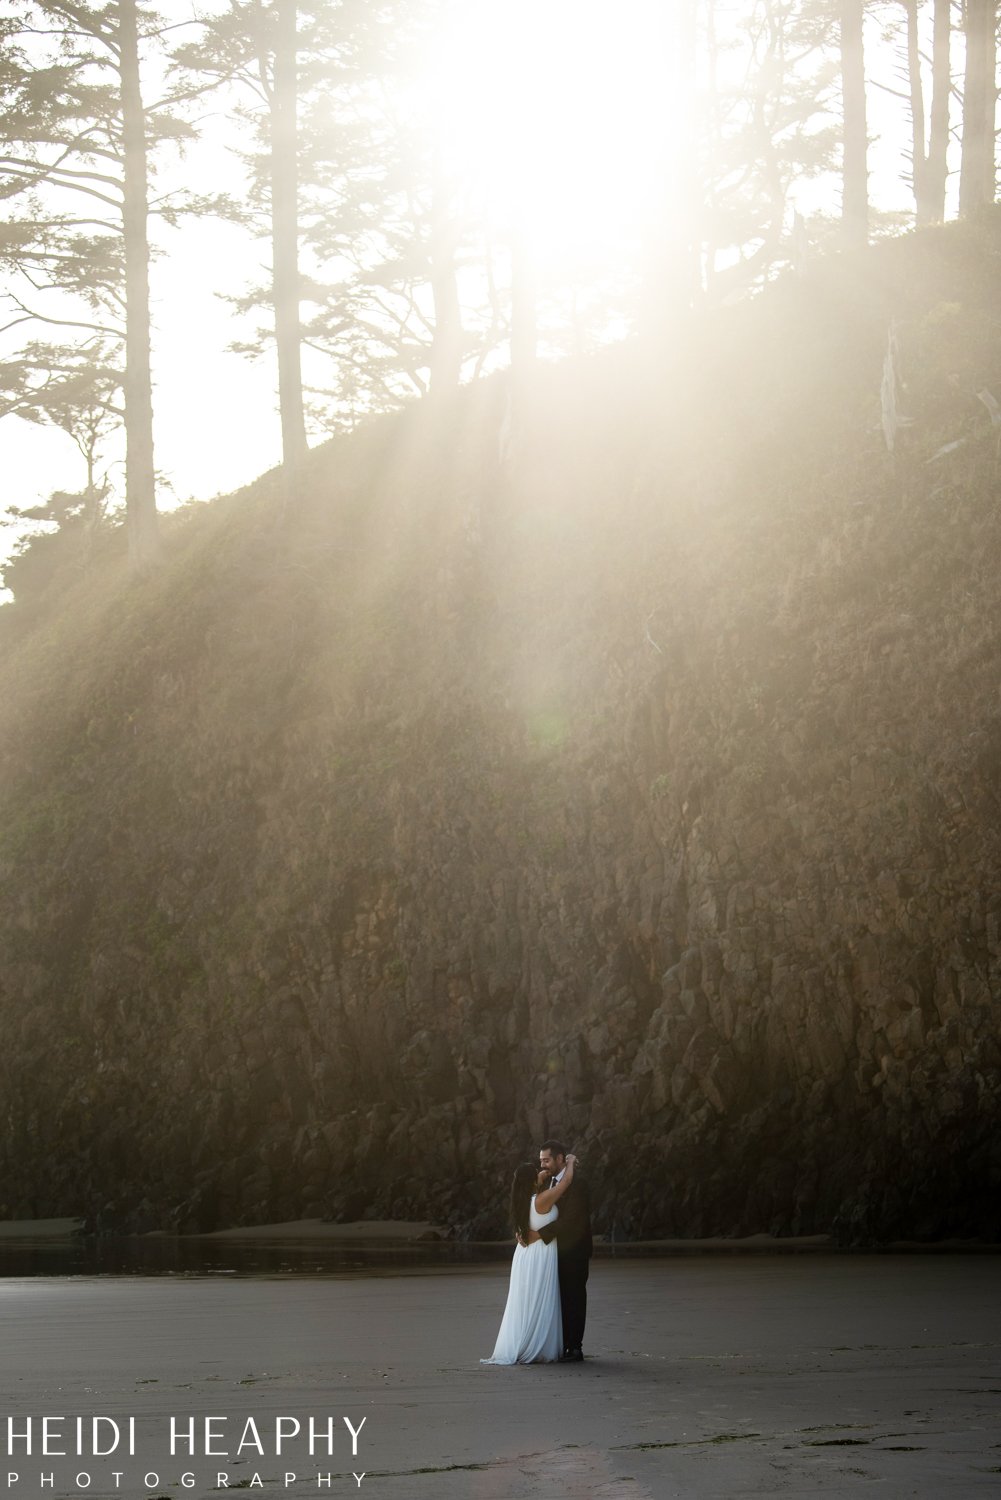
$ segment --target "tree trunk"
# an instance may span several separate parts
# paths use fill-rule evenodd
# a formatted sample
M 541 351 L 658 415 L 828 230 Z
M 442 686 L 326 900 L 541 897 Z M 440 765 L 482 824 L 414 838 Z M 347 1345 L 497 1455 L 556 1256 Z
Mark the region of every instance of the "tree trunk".
M 458 388 L 461 375 L 463 338 L 456 270 L 456 243 L 455 228 L 450 214 L 451 193 L 437 154 L 432 173 L 430 224 L 430 274 L 434 313 L 434 325 L 430 358 L 429 388 L 432 395 L 436 397 Z
M 276 30 L 274 65 L 274 90 L 271 105 L 270 165 L 274 304 L 282 446 L 287 496 L 298 493 L 307 448 L 302 393 L 298 200 L 298 132 L 297 128 L 298 48 L 296 0 L 275 0 Z
M 906 16 L 907 49 L 912 141 L 911 157 L 912 169 L 911 175 L 917 225 L 927 223 L 930 219 L 927 184 L 927 161 L 925 143 L 925 114 L 918 27 L 918 13 L 917 0 L 903 0 Z
M 929 221 L 944 222 L 947 175 L 947 156 L 950 126 L 951 68 L 951 0 L 935 0 L 934 15 L 932 76 L 932 95 L 929 146 L 926 166 L 925 183 Z
M 119 0 L 119 33 L 124 165 L 123 172 L 123 222 L 126 298 L 126 365 L 124 387 L 126 443 L 126 507 L 130 558 L 134 566 L 147 567 L 157 560 L 159 553 L 153 442 L 150 337 L 147 149 L 139 70 L 137 9 L 135 0 Z
M 860 247 L 868 243 L 868 184 L 866 103 L 863 37 L 863 0 L 841 0 L 840 35 L 843 111 L 842 231 L 845 247 Z
M 972 216 L 994 201 L 995 196 L 996 22 L 996 0 L 966 0 L 964 21 L 967 54 L 963 98 L 962 154 L 960 184 L 960 216 Z

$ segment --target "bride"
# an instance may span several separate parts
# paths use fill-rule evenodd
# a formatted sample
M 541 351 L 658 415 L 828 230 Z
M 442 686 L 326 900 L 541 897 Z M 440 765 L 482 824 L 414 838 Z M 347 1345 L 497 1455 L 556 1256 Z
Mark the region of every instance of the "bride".
M 511 1211 L 519 1241 L 514 1251 L 507 1301 L 493 1355 L 480 1363 L 509 1365 L 519 1363 L 557 1361 L 562 1347 L 562 1332 L 556 1240 L 545 1244 L 537 1231 L 558 1217 L 557 1203 L 572 1181 L 576 1157 L 568 1154 L 564 1173 L 558 1185 L 542 1188 L 549 1176 L 531 1163 L 521 1164 L 515 1172 L 511 1197 Z

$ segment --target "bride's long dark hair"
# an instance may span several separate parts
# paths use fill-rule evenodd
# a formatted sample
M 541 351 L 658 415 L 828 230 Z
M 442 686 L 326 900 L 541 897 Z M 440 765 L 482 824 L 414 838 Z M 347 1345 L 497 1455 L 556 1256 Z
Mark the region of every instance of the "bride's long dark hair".
M 518 1166 L 514 1175 L 511 1194 L 511 1216 L 516 1230 L 525 1240 L 530 1230 L 530 1209 L 537 1182 L 538 1168 L 535 1164 L 528 1162 Z

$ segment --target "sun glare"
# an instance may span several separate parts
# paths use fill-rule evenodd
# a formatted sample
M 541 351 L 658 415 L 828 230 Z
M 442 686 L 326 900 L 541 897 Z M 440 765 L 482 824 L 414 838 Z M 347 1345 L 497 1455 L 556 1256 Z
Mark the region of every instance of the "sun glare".
M 586 258 L 640 233 L 656 211 L 654 182 L 666 132 L 671 132 L 671 102 L 665 86 L 669 8 L 655 0 L 622 0 L 614 7 L 588 0 L 534 0 L 462 0 L 445 32 L 437 33 L 434 56 L 424 76 L 438 147 L 457 178 L 476 184 L 484 196 L 492 227 L 502 231 L 514 227 L 541 266 Z

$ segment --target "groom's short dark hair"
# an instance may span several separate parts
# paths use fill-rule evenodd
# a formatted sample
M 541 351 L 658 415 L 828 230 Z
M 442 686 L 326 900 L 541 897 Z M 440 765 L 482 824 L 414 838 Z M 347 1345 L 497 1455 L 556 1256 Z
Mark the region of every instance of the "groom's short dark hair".
M 548 1139 L 541 1144 L 540 1151 L 549 1151 L 554 1157 L 561 1156 L 565 1158 L 567 1155 L 567 1149 L 563 1144 L 556 1140 L 552 1139 Z

